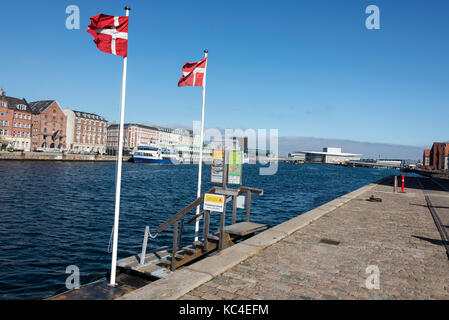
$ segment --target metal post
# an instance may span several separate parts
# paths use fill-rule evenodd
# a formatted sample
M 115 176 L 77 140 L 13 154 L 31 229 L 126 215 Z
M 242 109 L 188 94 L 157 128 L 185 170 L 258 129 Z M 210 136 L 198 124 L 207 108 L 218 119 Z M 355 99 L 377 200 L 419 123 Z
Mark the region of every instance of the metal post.
M 140 264 L 143 265 L 145 261 L 146 251 L 148 239 L 149 230 L 149 226 L 146 226 L 145 229 L 144 238 L 142 246 L 142 250 L 140 260 Z
M 251 195 L 252 195 L 251 191 L 249 191 L 247 192 L 246 201 L 246 221 L 249 222 L 250 220 L 251 203 Z
M 224 244 L 224 232 L 226 213 L 226 201 L 225 199 L 223 206 L 223 209 L 220 220 L 219 239 L 219 250 L 220 252 L 223 248 Z M 224 196 L 225 198 L 226 199 L 226 196 Z
M 126 85 L 127 63 L 127 57 L 123 57 L 123 62 L 122 86 L 121 95 L 121 106 L 120 119 L 119 142 L 119 148 L 117 158 L 116 194 L 115 203 L 114 225 L 113 240 L 112 260 L 111 267 L 110 286 L 115 286 L 117 258 L 118 236 L 119 217 L 120 205 L 121 176 L 122 172 L 123 141 L 124 131 L 124 121 L 125 103 Z M 130 16 L 129 15 L 130 8 L 125 6 L 126 16 Z
M 238 196 L 233 196 L 233 203 L 232 220 L 232 224 L 235 224 L 236 223 L 236 219 L 237 205 L 237 200 Z
M 397 182 L 398 184 L 397 180 L 397 176 L 395 174 L 394 179 L 394 184 L 393 189 L 394 193 L 397 193 Z
M 225 144 L 225 140 L 224 143 L 224 147 L 223 145 L 224 155 L 223 173 L 223 189 L 227 189 L 228 174 L 228 170 L 229 154 L 226 150 Z
M 210 216 L 210 212 L 207 210 L 204 211 L 203 230 L 203 240 L 204 238 L 203 247 L 203 252 L 206 252 L 208 249 L 208 238 L 209 230 Z
M 403 173 L 402 176 L 402 185 L 401 189 L 402 193 L 406 192 L 404 190 L 404 186 L 405 178 Z
M 207 62 L 208 61 L 206 61 L 204 73 L 203 78 L 203 86 L 202 109 L 201 123 L 200 144 L 200 149 L 199 160 L 198 167 L 199 165 L 198 174 L 198 182 L 197 197 L 198 199 L 201 195 L 201 189 L 202 167 L 203 150 L 204 128 L 204 122 L 205 104 L 206 84 Z M 194 241 L 198 241 L 199 223 L 199 219 L 197 219 L 195 225 L 195 237 Z M 198 206 L 196 211 L 196 215 L 198 215 L 200 211 L 200 206 Z M 204 50 L 205 56 L 206 59 L 208 55 L 208 50 Z
M 182 240 L 182 234 L 184 227 L 184 219 L 183 217 L 180 221 L 179 239 L 178 240 L 178 250 L 181 246 Z
M 175 267 L 176 257 L 178 245 L 178 225 L 179 221 L 178 220 L 174 223 L 173 238 L 173 243 L 172 254 L 171 267 L 171 271 L 175 271 Z

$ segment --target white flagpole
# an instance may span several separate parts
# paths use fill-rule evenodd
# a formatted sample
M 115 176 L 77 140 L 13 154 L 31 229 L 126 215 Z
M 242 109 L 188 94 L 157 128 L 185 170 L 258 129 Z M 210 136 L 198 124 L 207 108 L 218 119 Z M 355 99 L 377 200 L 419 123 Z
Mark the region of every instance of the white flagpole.
M 115 209 L 113 237 L 112 261 L 111 265 L 110 286 L 116 286 L 116 272 L 117 258 L 118 236 L 119 217 L 120 205 L 121 177 L 122 169 L 123 147 L 124 125 L 125 100 L 126 88 L 127 61 L 127 57 L 123 57 L 123 62 L 122 86 L 121 95 L 121 106 L 120 117 L 119 140 L 119 145 L 117 157 L 117 165 L 116 186 Z M 128 18 L 130 9 L 129 7 L 125 7 L 126 15 Z
M 201 195 L 201 189 L 202 167 L 203 150 L 204 128 L 204 124 L 205 102 L 206 82 L 207 64 L 207 60 L 206 62 L 205 69 L 203 79 L 203 86 L 202 109 L 201 123 L 200 144 L 200 153 L 198 167 L 198 182 L 197 197 L 198 199 Z M 195 225 L 195 237 L 194 241 L 198 241 L 199 225 L 199 219 L 197 219 Z M 197 206 L 196 213 L 196 215 L 198 215 L 200 210 L 200 206 Z M 204 50 L 205 56 L 206 59 L 208 55 L 208 50 Z

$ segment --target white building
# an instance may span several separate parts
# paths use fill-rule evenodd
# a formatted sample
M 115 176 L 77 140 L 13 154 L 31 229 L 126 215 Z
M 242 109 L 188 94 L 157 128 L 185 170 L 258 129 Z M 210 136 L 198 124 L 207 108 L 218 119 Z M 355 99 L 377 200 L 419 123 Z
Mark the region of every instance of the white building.
M 66 131 L 66 145 L 67 149 L 77 153 L 87 152 L 91 152 L 103 154 L 106 153 L 106 146 L 108 122 L 105 118 L 92 113 L 90 113 L 79 111 L 73 111 L 69 109 L 65 109 L 64 112 L 67 118 Z
M 322 152 L 312 151 L 302 151 L 290 153 L 290 157 L 297 159 L 303 159 L 307 162 L 316 163 L 323 163 L 338 164 L 353 160 L 360 160 L 361 154 L 343 153 L 341 152 L 341 148 L 337 148 L 325 147 Z
M 128 124 L 124 124 L 124 147 L 125 153 L 132 152 L 137 146 L 153 146 L 161 148 L 165 148 L 170 150 L 174 150 L 180 155 L 185 154 L 187 158 L 191 156 L 193 148 L 193 137 L 191 131 L 183 129 L 173 129 L 156 126 L 152 126 L 130 123 Z M 119 128 L 119 124 L 113 124 L 108 127 L 107 144 L 108 154 L 115 154 L 118 147 Z

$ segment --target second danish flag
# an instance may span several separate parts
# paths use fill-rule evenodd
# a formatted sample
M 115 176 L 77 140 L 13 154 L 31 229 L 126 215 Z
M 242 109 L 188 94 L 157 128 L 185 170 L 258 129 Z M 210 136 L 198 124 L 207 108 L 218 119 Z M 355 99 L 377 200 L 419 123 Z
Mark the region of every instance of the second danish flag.
M 124 57 L 128 56 L 127 55 L 128 29 L 128 17 L 99 14 L 90 18 L 91 23 L 88 27 L 87 32 L 93 36 L 98 49 L 104 52 Z
M 207 63 L 207 56 L 205 58 L 197 62 L 190 63 L 188 62 L 182 67 L 183 75 L 178 83 L 178 87 L 187 86 L 203 86 L 204 75 L 206 71 Z

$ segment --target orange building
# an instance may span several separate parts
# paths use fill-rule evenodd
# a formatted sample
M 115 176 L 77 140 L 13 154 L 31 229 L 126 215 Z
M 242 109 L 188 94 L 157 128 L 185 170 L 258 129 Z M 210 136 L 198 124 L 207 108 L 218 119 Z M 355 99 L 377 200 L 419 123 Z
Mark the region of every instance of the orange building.
M 425 149 L 423 155 L 423 166 L 425 167 L 429 167 L 430 165 L 430 156 L 431 150 L 429 149 Z
M 26 100 L 22 98 L 23 99 L 6 96 L 5 92 L 1 89 L 0 104 L 0 137 L 2 137 L 6 145 L 15 149 L 15 150 L 30 151 L 31 147 L 31 123 L 32 115 L 30 107 Z

